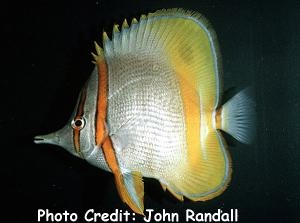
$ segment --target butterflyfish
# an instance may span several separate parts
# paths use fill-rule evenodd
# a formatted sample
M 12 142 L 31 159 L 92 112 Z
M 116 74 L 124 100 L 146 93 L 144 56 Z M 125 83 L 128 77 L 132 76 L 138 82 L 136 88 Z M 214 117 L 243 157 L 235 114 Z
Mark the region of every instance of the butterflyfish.
M 143 214 L 144 206 L 144 177 L 157 179 L 164 190 L 168 190 L 176 198 L 182 202 L 185 198 L 194 201 L 206 201 L 219 195 L 226 189 L 231 177 L 231 160 L 221 130 L 228 133 L 241 142 L 249 143 L 252 137 L 251 130 L 253 126 L 253 100 L 249 95 L 248 88 L 238 93 L 222 105 L 221 100 L 222 89 L 221 78 L 222 69 L 220 53 L 215 32 L 209 22 L 200 13 L 179 9 L 164 9 L 133 19 L 129 24 L 125 18 L 122 26 L 114 25 L 111 38 L 103 31 L 103 49 L 95 41 L 95 53 L 93 53 L 95 67 L 89 79 L 82 89 L 75 109 L 68 123 L 61 129 L 53 133 L 35 137 L 35 142 L 59 145 L 75 156 L 82 158 L 91 164 L 113 174 L 117 190 L 121 199 L 125 203 L 136 213 Z

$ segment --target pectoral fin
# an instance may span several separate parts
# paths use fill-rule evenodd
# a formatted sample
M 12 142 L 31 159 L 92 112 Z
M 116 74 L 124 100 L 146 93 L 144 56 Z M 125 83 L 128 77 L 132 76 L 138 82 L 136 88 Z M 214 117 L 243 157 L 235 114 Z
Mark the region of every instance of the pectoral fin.
M 143 202 L 144 194 L 144 184 L 142 179 L 142 175 L 138 172 L 130 172 L 122 173 L 119 167 L 117 159 L 112 144 L 110 137 L 107 137 L 104 141 L 102 147 L 105 158 L 109 167 L 114 175 L 117 189 L 122 200 L 125 203 L 135 212 L 139 214 L 143 215 L 144 206 Z

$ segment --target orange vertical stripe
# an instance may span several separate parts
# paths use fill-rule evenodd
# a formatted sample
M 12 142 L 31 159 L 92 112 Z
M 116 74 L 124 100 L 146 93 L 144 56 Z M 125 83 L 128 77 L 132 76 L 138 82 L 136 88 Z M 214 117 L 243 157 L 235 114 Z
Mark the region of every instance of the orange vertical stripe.
M 194 87 L 190 85 L 188 81 L 184 79 L 183 75 L 177 75 L 179 82 L 180 89 L 183 106 L 185 120 L 186 140 L 188 154 L 189 164 L 192 166 L 199 164 L 201 154 L 200 151 L 201 150 L 200 143 L 200 101 L 199 96 L 197 91 Z
M 107 112 L 107 101 L 108 83 L 108 79 L 107 66 L 105 61 L 104 59 L 102 60 L 97 62 L 98 68 L 98 94 L 96 118 L 96 131 L 95 137 L 96 145 L 100 145 L 104 142 L 103 141 L 107 134 L 107 131 L 105 125 L 106 118 Z
M 107 113 L 107 105 L 108 83 L 108 78 L 107 67 L 106 63 L 104 59 L 97 61 L 98 69 L 98 98 L 97 102 L 96 123 L 96 145 L 101 146 L 103 151 L 104 157 L 109 167 L 114 175 L 117 189 L 121 198 L 125 203 L 129 205 L 132 210 L 140 214 L 144 213 L 136 206 L 134 202 L 130 196 L 124 183 L 123 176 L 120 170 L 117 158 L 110 138 L 107 131 L 105 124 Z

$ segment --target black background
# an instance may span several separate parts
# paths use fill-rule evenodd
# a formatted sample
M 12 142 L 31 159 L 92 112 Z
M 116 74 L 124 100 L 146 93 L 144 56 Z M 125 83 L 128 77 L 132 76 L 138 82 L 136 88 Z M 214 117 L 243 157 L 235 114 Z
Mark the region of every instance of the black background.
M 124 17 L 130 21 L 134 17 L 163 8 L 181 7 L 200 12 L 208 18 L 217 32 L 223 59 L 224 77 L 224 89 L 228 90 L 224 97 L 230 97 L 231 93 L 250 85 L 254 86 L 257 105 L 257 137 L 254 144 L 250 146 L 243 145 L 228 137 L 233 166 L 233 176 L 231 184 L 221 196 L 206 202 L 179 202 L 169 194 L 162 191 L 158 182 L 150 179 L 145 179 L 145 208 L 153 208 L 158 211 L 164 208 L 168 211 L 182 213 L 188 208 L 201 212 L 213 212 L 220 208 L 226 211 L 232 208 L 239 208 L 240 222 L 300 222 L 300 185 L 299 110 L 300 96 L 299 87 L 300 28 L 299 24 L 300 6 L 291 2 L 257 1 L 131 1 L 100 0 L 86 1 L 72 0 L 74 1 L 32 1 L 1 3 L 1 39 L 1 114 L 0 119 L 1 141 L 1 219 L 5 216 L 11 219 L 5 222 L 37 222 L 37 208 L 47 208 L 54 212 L 66 210 L 80 214 L 93 207 L 97 212 L 112 212 L 117 208 L 126 210 L 117 193 L 111 174 L 91 166 L 85 162 L 70 155 L 61 148 L 48 145 L 35 145 L 32 141 L 33 135 L 51 132 L 65 125 L 75 105 L 79 90 L 93 69 L 90 53 L 93 49 L 93 40 L 101 41 L 101 33 L 104 28 L 109 33 L 114 22 L 121 24 Z

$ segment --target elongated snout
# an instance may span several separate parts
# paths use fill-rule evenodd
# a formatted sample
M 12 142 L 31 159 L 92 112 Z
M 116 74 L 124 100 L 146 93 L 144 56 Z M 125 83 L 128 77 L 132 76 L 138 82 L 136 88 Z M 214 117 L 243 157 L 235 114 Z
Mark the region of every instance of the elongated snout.
M 54 133 L 52 133 L 44 135 L 39 135 L 34 137 L 34 143 L 39 144 L 49 144 L 60 145 L 60 138 L 55 131 Z
M 39 144 L 50 144 L 54 145 L 59 146 L 65 149 L 72 154 L 76 156 L 78 156 L 74 147 L 73 138 L 73 130 L 71 126 L 71 124 L 67 124 L 61 129 L 52 133 L 47 134 L 43 135 L 39 135 L 34 137 L 34 143 Z

